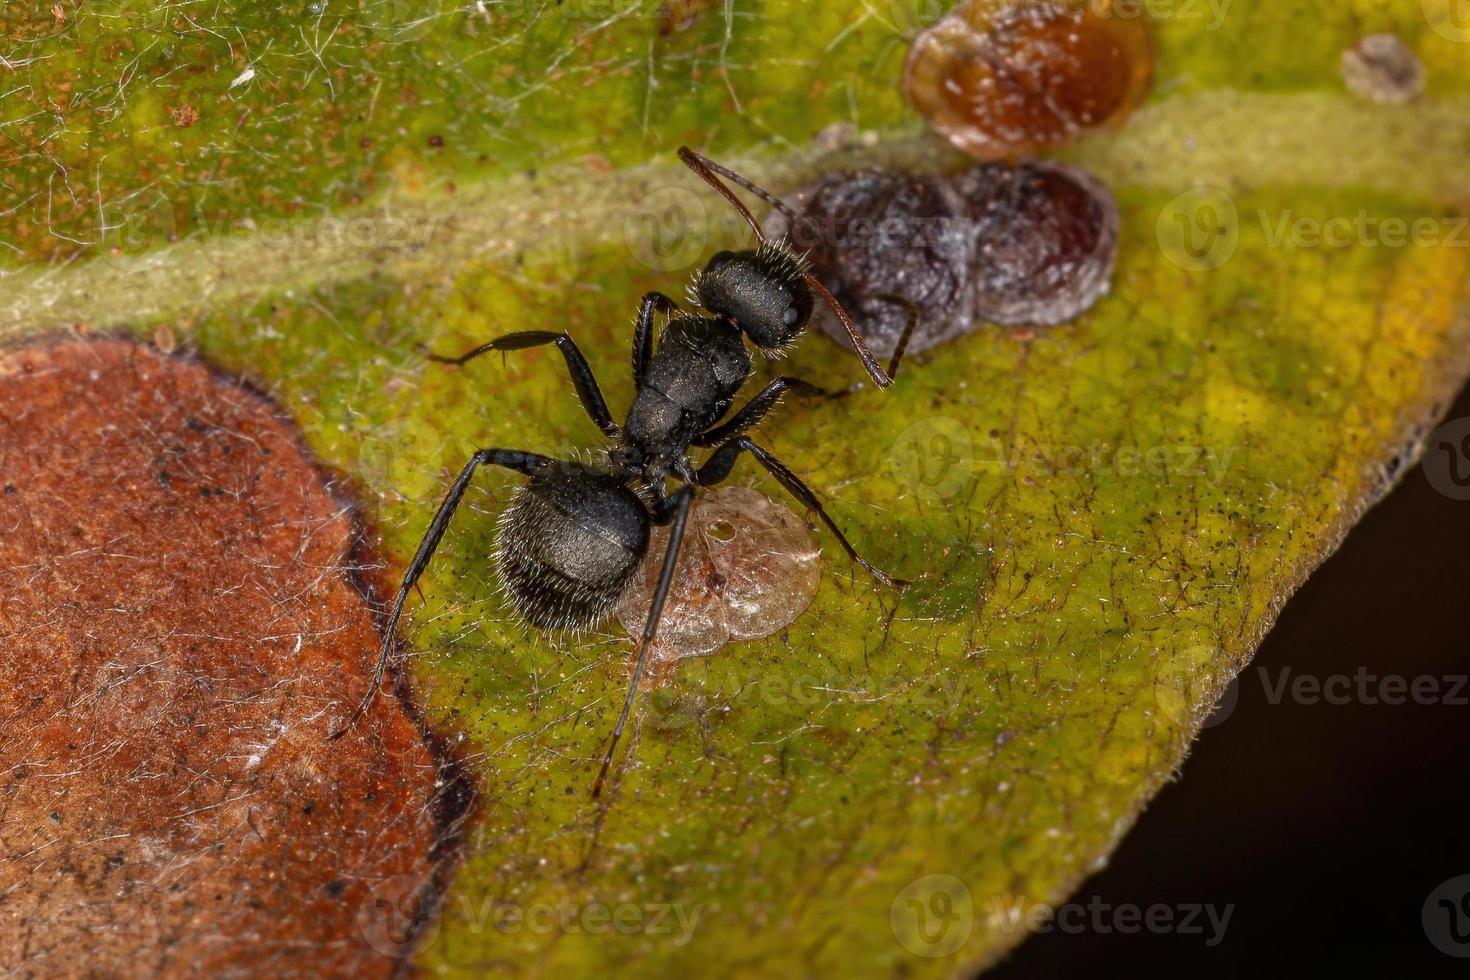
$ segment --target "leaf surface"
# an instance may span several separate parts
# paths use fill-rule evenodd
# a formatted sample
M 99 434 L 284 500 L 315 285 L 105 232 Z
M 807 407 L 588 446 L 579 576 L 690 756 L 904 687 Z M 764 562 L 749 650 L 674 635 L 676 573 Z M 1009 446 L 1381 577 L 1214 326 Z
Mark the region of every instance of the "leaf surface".
M 1155 791 L 1174 774 L 1217 695 L 1249 657 L 1288 595 L 1416 455 L 1427 426 L 1467 374 L 1464 146 L 1470 145 L 1470 44 L 1457 34 L 1449 0 L 1196 6 L 1152 23 L 1160 61 L 1152 98 L 1130 124 L 1067 151 L 1112 187 L 1123 217 L 1114 293 L 1081 321 L 1030 336 L 989 328 L 913 360 L 894 389 L 821 405 L 790 403 L 761 437 L 823 496 L 860 551 L 916 584 L 899 598 L 852 569 L 828 539 L 817 600 L 787 631 L 682 666 L 671 684 L 645 696 L 607 808 L 586 796 L 625 686 L 629 643 L 615 628 L 560 640 L 527 632 L 497 595 L 489 554 L 514 479 L 482 476 L 410 610 L 407 661 L 430 716 L 455 733 L 482 795 L 463 865 L 420 957 L 432 971 L 726 973 L 950 972 L 992 959 L 1024 937 L 1026 909 L 1061 902 L 1105 857 Z M 451 474 L 482 445 L 565 453 L 597 444 L 554 351 L 528 351 L 456 371 L 425 363 L 416 345 L 452 352 L 509 329 L 568 329 L 589 356 L 615 409 L 628 403 L 631 317 L 644 290 L 670 292 L 715 249 L 742 240 L 722 205 L 676 164 L 674 148 L 690 142 L 781 193 L 841 165 L 954 166 L 907 111 L 897 85 L 915 12 L 909 3 L 338 3 L 107 3 L 7 10 L 0 158 L 7 201 L 0 336 L 9 340 L 70 324 L 173 334 L 276 395 L 326 462 L 353 480 L 387 553 L 407 560 Z M 1341 51 L 1372 31 L 1396 31 L 1428 68 L 1426 97 L 1406 106 L 1372 106 L 1347 94 L 1338 71 Z M 858 378 L 856 362 L 813 336 L 780 369 L 835 388 Z M 1311 243 L 1294 228 L 1352 221 L 1346 243 Z M 1173 230 L 1203 234 L 1201 205 L 1223 220 L 1190 252 Z M 820 150 L 836 122 L 863 134 L 835 154 Z M 1432 233 L 1395 244 L 1387 229 L 1426 220 Z M 774 497 L 780 489 L 753 468 L 738 477 Z

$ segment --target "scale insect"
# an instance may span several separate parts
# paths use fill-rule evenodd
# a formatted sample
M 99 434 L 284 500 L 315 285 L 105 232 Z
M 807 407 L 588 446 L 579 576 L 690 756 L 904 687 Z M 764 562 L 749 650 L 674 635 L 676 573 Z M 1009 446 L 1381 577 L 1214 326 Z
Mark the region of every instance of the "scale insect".
M 553 630 L 586 628 L 610 615 L 645 561 L 652 526 L 669 526 L 670 533 L 624 704 L 591 793 L 599 796 L 636 696 L 669 589 L 695 491 L 724 482 L 742 453 L 754 457 L 788 492 L 827 527 L 850 558 L 888 586 L 903 585 L 858 555 L 814 494 L 788 467 L 747 435 L 788 392 L 825 397 L 825 390 L 793 376 L 777 377 L 727 419 L 739 391 L 754 371 L 747 342 L 767 357 L 781 354 L 802 337 L 819 296 L 837 315 L 869 375 L 882 388 L 891 384 L 904 350 L 900 343 L 885 373 L 846 312 L 784 241 L 772 241 L 721 176 L 779 207 L 774 197 L 740 176 L 684 146 L 679 158 L 738 212 L 755 234 L 757 249 L 716 253 L 690 283 L 689 299 L 698 309 L 686 313 L 666 295 L 654 291 L 641 299 L 631 348 L 636 396 L 622 426 L 614 421 L 590 366 L 569 334 L 547 331 L 510 332 L 454 358 L 430 355 L 430 360 L 460 366 L 484 354 L 554 344 L 562 354 L 582 407 L 610 441 L 599 464 L 560 460 L 516 449 L 492 448 L 476 451 L 451 485 L 411 561 L 390 611 L 369 690 L 333 738 L 343 736 L 369 708 L 382 685 L 406 599 L 429 563 L 477 469 L 489 464 L 527 476 L 500 519 L 496 563 L 511 604 L 535 627 Z M 688 457 L 691 446 L 713 450 L 698 468 Z M 667 317 L 655 343 L 655 317 Z M 912 331 L 918 315 L 912 307 L 908 331 Z

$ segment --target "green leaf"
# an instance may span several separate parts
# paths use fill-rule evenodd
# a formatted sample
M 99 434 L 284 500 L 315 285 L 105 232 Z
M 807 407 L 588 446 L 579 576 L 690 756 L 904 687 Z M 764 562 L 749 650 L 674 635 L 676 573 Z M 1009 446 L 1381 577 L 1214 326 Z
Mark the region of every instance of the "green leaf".
M 1176 5 L 1153 24 L 1160 64 L 1151 101 L 1130 124 L 1067 152 L 1114 188 L 1123 219 L 1114 293 L 1079 322 L 1026 337 L 990 328 L 916 358 L 892 391 L 783 411 L 762 435 L 827 501 L 860 550 L 917 584 L 899 599 L 854 570 L 830 544 L 818 599 L 786 632 L 683 665 L 671 685 L 642 699 L 620 781 L 603 809 L 587 793 L 627 681 L 629 643 L 614 628 L 568 639 L 529 633 L 498 599 L 489 554 L 514 479 L 482 476 L 410 611 L 411 674 L 432 718 L 459 737 L 482 800 L 423 964 L 448 974 L 637 968 L 654 973 L 946 973 L 991 960 L 1024 937 L 1027 910 L 1064 901 L 1175 772 L 1217 695 L 1248 659 L 1286 598 L 1416 455 L 1426 426 L 1467 374 L 1463 152 L 1470 139 L 1470 48 L 1441 1 Z M 416 344 L 452 351 L 511 328 L 566 328 L 587 351 L 614 407 L 628 404 L 630 318 L 645 289 L 670 292 L 716 248 L 740 239 L 722 204 L 679 168 L 672 151 L 687 141 L 782 192 L 836 165 L 950 166 L 904 104 L 898 85 L 915 3 L 696 2 L 682 31 L 649 2 L 187 3 L 6 4 L 0 154 L 7 211 L 0 338 L 11 340 L 69 325 L 170 332 L 275 394 L 326 462 L 352 479 L 389 555 L 410 555 L 449 476 L 480 445 L 562 452 L 597 444 L 554 352 L 530 351 L 455 371 L 424 363 Z M 1373 31 L 1396 31 L 1429 69 L 1427 96 L 1406 106 L 1372 106 L 1348 95 L 1338 74 L 1340 52 Z M 781 369 L 836 387 L 860 376 L 854 359 L 812 336 Z M 1234 229 L 1190 254 L 1172 229 L 1200 231 L 1205 207 Z M 834 122 L 858 127 L 857 148 L 824 157 L 812 140 Z M 1343 218 L 1355 222 L 1344 244 L 1312 244 L 1299 231 Z M 1394 245 L 1391 221 L 1431 233 Z M 780 488 L 749 468 L 740 477 L 775 497 Z M 689 224 L 658 224 L 672 199 Z

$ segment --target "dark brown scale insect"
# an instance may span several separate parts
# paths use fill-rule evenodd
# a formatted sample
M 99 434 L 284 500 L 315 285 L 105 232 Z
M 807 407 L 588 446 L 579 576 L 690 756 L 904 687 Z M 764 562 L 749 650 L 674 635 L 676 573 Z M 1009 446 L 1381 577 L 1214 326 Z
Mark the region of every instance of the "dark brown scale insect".
M 1120 221 L 1114 197 L 1105 185 L 1081 168 L 1053 162 L 1032 162 L 1013 167 L 1000 164 L 978 167 L 961 176 L 958 188 L 969 204 L 977 233 L 975 314 L 983 320 L 1008 325 L 1057 325 L 1077 318 L 1108 293 L 1117 256 Z
M 770 195 L 732 172 L 684 147 L 679 158 L 732 205 L 757 235 L 758 249 L 717 253 L 690 285 L 690 301 L 699 311 L 688 313 L 657 291 L 642 298 L 634 332 L 631 361 L 637 394 L 623 426 L 614 422 L 590 366 L 568 334 L 545 331 L 512 332 L 455 358 L 429 359 L 460 366 L 486 353 L 555 344 L 564 358 L 580 403 L 610 442 L 601 465 L 565 461 L 517 450 L 496 448 L 477 451 L 453 483 L 413 557 L 390 613 L 369 691 L 333 738 L 342 736 L 368 708 L 382 683 L 405 600 L 431 559 L 476 470 L 487 463 L 528 476 L 501 518 L 497 562 L 503 587 L 516 609 L 533 625 L 549 629 L 579 629 L 610 615 L 645 559 L 652 526 L 669 526 L 670 532 L 628 693 L 592 792 L 599 794 L 633 703 L 668 592 L 695 490 L 724 482 L 742 454 L 748 453 L 832 532 L 849 556 L 887 585 L 899 584 L 858 555 L 809 488 L 784 464 L 747 435 L 787 392 L 825 396 L 824 390 L 795 377 L 777 377 L 727 420 L 726 416 L 754 366 L 747 342 L 767 356 L 776 356 L 796 342 L 807 327 L 818 295 L 832 308 L 872 379 L 882 388 L 890 384 L 903 350 L 900 345 L 885 374 L 842 307 L 785 244 L 768 240 L 747 208 L 719 178 L 730 180 L 770 201 Z M 691 446 L 714 450 L 698 468 L 688 457 Z M 655 316 L 669 317 L 655 345 Z
M 1008 325 L 1056 325 L 1079 317 L 1108 292 L 1117 251 L 1119 216 L 1110 191 L 1095 178 L 1078 168 L 1047 161 L 1020 164 L 986 163 L 959 174 L 907 173 L 878 169 L 830 173 L 814 185 L 774 203 L 762 226 L 770 237 L 789 236 L 795 247 L 806 249 L 813 273 L 829 285 L 836 298 L 865 323 L 869 345 L 881 354 L 893 351 L 907 332 L 908 304 L 916 308 L 918 325 L 906 343 L 916 354 L 989 323 Z M 818 311 L 814 322 L 819 329 L 841 341 L 845 337 L 837 323 Z

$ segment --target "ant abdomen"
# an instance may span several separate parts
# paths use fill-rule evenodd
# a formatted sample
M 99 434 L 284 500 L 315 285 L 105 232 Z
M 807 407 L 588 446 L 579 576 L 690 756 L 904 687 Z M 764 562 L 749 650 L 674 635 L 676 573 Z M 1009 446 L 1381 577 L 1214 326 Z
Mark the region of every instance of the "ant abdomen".
M 531 625 L 542 629 L 571 630 L 589 627 L 610 614 L 640 566 L 648 546 L 651 522 L 645 504 L 632 490 L 612 476 L 581 465 L 569 463 L 535 476 L 517 490 L 500 520 L 497 548 L 497 566 L 507 597 Z

